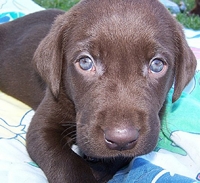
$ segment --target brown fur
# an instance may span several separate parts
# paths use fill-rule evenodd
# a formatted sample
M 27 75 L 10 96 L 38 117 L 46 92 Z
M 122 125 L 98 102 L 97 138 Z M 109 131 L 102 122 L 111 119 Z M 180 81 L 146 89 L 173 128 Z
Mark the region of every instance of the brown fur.
M 45 37 L 49 30 L 53 22 L 57 15 L 65 13 L 63 11 L 57 10 L 48 10 L 31 14 L 17 20 L 0 25 L 0 90 L 10 95 L 11 95 L 29 105 L 35 109 L 39 104 L 44 96 L 44 91 L 46 86 L 38 74 L 34 71 L 33 67 L 30 63 L 34 53 L 40 41 Z
M 181 27 L 161 4 L 156 0 L 109 0 L 83 0 L 68 12 L 58 17 L 47 35 L 40 43 L 34 55 L 33 64 L 41 77 L 47 85 L 44 98 L 38 107 L 30 125 L 27 135 L 27 148 L 31 158 L 43 169 L 50 183 L 104 182 L 110 179 L 115 172 L 133 157 L 148 153 L 153 150 L 156 145 L 160 128 L 160 122 L 159 113 L 163 106 L 167 94 L 175 79 L 173 102 L 178 99 L 182 91 L 194 75 L 196 64 L 195 57 L 187 44 Z M 157 73 L 151 72 L 149 65 L 154 58 L 165 62 L 163 70 Z M 80 58 L 89 58 L 95 63 L 91 70 L 83 70 L 80 66 Z M 80 149 L 85 155 L 85 160 L 74 153 L 70 148 L 73 143 L 77 143 Z M 26 66 L 32 55 L 31 53 L 30 58 L 16 57 Z M 12 85 L 6 92 L 12 95 Z M 26 96 L 22 96 L 21 101 L 29 101 Z M 37 101 L 37 92 L 31 98 Z M 24 78 L 20 78 L 18 86 L 23 82 Z M 22 46 L 23 53 L 28 48 Z M 34 102 L 30 102 L 31 107 L 35 107 Z M 5 57 L 6 62 L 11 61 Z

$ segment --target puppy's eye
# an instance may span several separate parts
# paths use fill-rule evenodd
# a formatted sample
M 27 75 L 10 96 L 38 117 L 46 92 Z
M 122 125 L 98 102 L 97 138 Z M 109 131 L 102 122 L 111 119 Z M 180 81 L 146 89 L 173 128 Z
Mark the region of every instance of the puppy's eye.
M 158 73 L 162 71 L 164 67 L 165 64 L 166 63 L 159 59 L 153 59 L 155 60 L 151 61 L 150 66 L 149 65 L 150 72 L 154 73 Z
M 89 71 L 93 69 L 94 65 L 93 60 L 92 62 L 91 58 L 87 57 L 82 57 L 84 58 L 80 58 L 79 61 L 79 65 L 81 69 L 85 71 Z

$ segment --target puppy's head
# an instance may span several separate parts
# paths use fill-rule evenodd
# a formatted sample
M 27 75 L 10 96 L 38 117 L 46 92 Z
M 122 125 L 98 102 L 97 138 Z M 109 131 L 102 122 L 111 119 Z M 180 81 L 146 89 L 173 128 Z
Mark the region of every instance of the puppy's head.
M 39 46 L 35 54 L 34 61 L 38 71 L 46 82 L 53 94 L 58 100 L 63 100 L 59 93 L 61 92 L 74 103 L 76 112 L 77 130 L 77 142 L 80 148 L 86 155 L 94 157 L 106 157 L 127 156 L 132 157 L 150 152 L 156 145 L 160 127 L 159 111 L 162 107 L 170 88 L 175 80 L 175 85 L 173 101 L 177 100 L 184 88 L 191 79 L 195 71 L 196 61 L 184 38 L 184 35 L 179 24 L 175 21 L 164 7 L 156 0 L 142 0 L 138 1 L 132 0 L 86 0 L 81 2 L 64 15 L 58 17 L 49 33 Z

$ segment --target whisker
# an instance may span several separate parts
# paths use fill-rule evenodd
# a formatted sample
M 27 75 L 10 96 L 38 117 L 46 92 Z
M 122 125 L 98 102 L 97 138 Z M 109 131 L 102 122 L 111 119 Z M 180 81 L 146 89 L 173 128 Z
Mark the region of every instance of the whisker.
M 74 143 L 76 139 L 76 137 L 70 138 L 72 137 L 68 138 L 68 140 L 64 143 L 63 148 L 63 149 L 67 147 L 65 146 L 67 146 L 71 147 Z M 67 137 L 63 137 L 63 141 L 64 139 L 65 138 Z
M 63 136 L 65 136 L 71 137 L 71 135 L 76 135 L 76 131 L 75 130 L 70 132 Z
M 67 128 L 65 128 L 65 130 L 62 133 L 61 135 L 62 135 L 68 131 L 71 130 L 71 129 L 76 128 L 76 125 L 73 124 L 66 124 L 61 126 L 67 127 Z M 68 127 L 67 126 L 68 126 Z M 75 130 L 74 130 L 75 131 Z
M 71 126 L 69 127 L 73 126 L 73 127 L 77 125 L 73 123 L 62 123 L 61 125 L 65 127 L 67 126 Z
M 76 137 L 76 130 L 72 130 L 74 131 L 71 131 L 67 133 L 63 134 L 65 133 L 61 134 L 63 135 L 63 138 L 71 138 Z M 67 132 L 67 131 L 66 130 L 66 132 Z

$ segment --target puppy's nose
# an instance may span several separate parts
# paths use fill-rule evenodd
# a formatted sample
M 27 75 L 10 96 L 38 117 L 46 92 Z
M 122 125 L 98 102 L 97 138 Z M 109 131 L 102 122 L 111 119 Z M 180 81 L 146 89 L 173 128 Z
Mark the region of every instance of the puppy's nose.
M 104 132 L 104 136 L 106 145 L 109 149 L 114 150 L 118 150 L 120 151 L 132 149 L 134 147 L 139 136 L 139 132 L 135 128 L 130 126 L 131 127 L 121 128 L 114 128 L 106 129 Z

